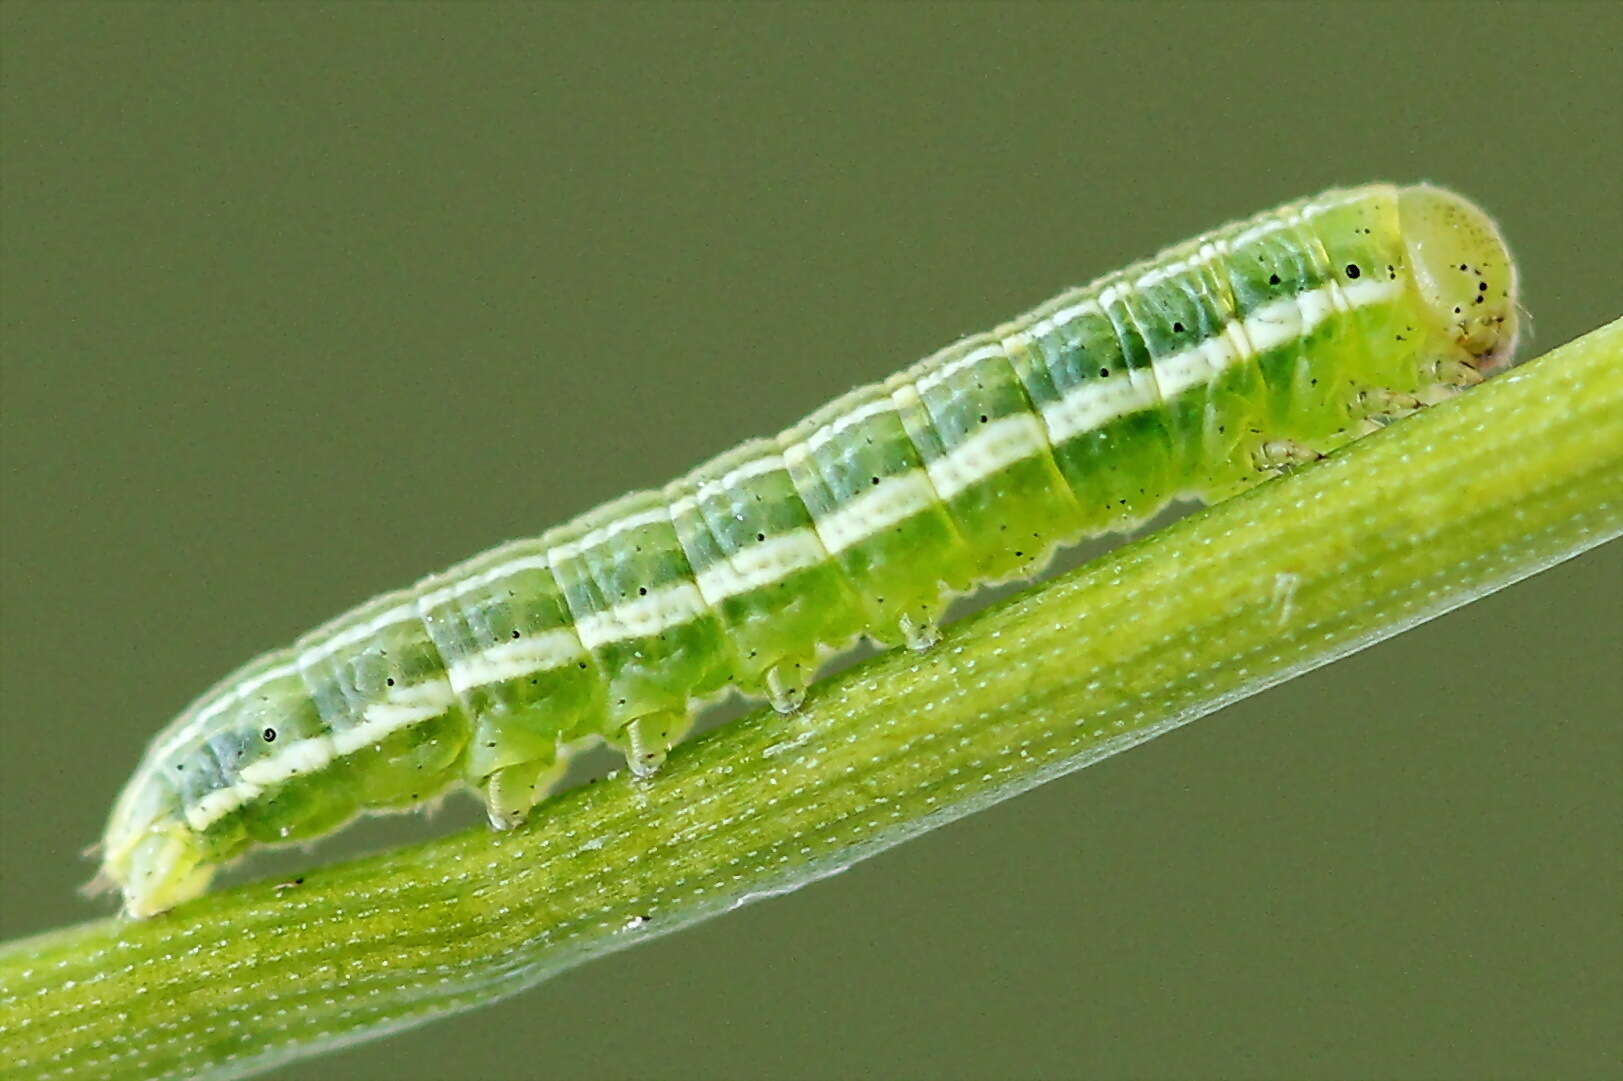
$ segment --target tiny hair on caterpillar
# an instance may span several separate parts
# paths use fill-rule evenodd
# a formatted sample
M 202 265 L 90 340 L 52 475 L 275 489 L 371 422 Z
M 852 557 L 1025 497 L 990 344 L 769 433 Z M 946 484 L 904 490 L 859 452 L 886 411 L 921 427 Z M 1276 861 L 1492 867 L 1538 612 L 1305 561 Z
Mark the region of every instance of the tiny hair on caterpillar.
M 218 868 L 259 846 L 305 841 L 335 830 L 358 814 L 413 809 L 462 781 L 480 796 L 496 829 L 520 825 L 581 748 L 606 741 L 652 784 L 668 750 L 689 730 L 696 703 L 729 690 L 797 710 L 822 658 L 865 637 L 881 645 L 928 649 L 951 597 L 1040 572 L 1060 545 L 1139 524 L 1174 499 L 1220 500 L 1449 395 L 1509 362 L 1517 337 L 1517 272 L 1496 224 L 1469 200 L 1437 186 L 1376 184 L 1325 192 L 1214 230 L 1049 300 L 993 330 L 963 338 L 889 378 L 843 395 L 776 437 L 746 441 L 657 490 L 632 492 L 537 536 L 510 542 L 364 604 L 231 672 L 157 734 L 115 804 L 103 837 L 100 883 L 120 890 L 129 916 L 150 917 L 204 892 Z

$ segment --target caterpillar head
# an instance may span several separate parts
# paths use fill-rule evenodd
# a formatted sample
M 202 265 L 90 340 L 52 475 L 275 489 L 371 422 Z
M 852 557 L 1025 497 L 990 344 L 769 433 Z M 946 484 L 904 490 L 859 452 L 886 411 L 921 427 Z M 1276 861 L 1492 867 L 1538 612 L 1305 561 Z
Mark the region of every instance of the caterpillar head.
M 1412 281 L 1426 309 L 1435 319 L 1435 329 L 1462 352 L 1458 359 L 1483 374 L 1507 363 L 1513 353 L 1517 336 L 1517 281 L 1515 267 L 1496 224 L 1479 208 L 1457 194 L 1426 184 L 1402 188 L 1397 199 Z
M 205 891 L 217 868 L 195 836 L 178 823 L 171 823 L 164 827 L 155 828 L 137 840 L 119 839 L 125 846 L 116 853 L 108 853 L 101 872 L 82 892 L 93 895 L 115 888 L 123 893 L 125 913 L 135 918 L 146 918 L 199 895 Z
M 115 888 L 123 893 L 125 913 L 136 918 L 147 918 L 204 892 L 217 869 L 214 857 L 200 837 L 168 812 L 167 805 L 172 796 L 164 785 L 150 775 L 127 788 L 118 801 L 101 843 L 102 866 L 100 874 L 85 890 L 92 894 Z

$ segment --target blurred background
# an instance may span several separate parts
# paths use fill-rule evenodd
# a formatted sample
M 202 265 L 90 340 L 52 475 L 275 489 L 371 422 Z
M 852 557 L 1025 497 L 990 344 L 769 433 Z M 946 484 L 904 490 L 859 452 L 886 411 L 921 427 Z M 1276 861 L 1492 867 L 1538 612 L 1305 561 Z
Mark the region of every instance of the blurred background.
M 367 596 L 681 470 L 745 437 L 777 431 L 835 394 L 1193 232 L 1337 183 L 1430 178 L 1469 193 L 1499 217 L 1521 262 L 1537 351 L 1619 316 L 1623 290 L 1623 5 L 939 7 L 68 6 L 4 5 L 0 571 L 0 938 L 108 913 L 75 893 L 109 804 L 153 731 L 221 674 Z M 279 1071 L 276 1078 L 1599 1077 L 1623 1071 L 1623 549 L 1612 547 L 795 893 L 577 970 L 502 1004 Z M 476 822 L 475 804 L 459 798 L 436 818 L 374 822 L 308 852 L 253 863 L 250 876 Z

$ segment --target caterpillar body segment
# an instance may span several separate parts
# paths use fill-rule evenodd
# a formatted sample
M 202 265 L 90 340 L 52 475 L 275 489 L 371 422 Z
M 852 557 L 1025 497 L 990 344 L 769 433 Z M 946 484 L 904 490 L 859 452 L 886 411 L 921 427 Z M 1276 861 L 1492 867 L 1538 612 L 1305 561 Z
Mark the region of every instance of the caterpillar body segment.
M 512 542 L 359 608 L 232 674 L 160 732 L 114 808 L 104 839 L 103 879 L 121 888 L 129 914 L 146 917 L 204 891 L 216 868 L 252 847 L 320 836 L 357 813 L 412 808 L 462 781 L 480 792 L 495 826 L 518 824 L 581 745 L 607 739 L 640 774 L 652 774 L 689 724 L 694 702 L 730 688 L 796 708 L 821 657 L 863 635 L 887 645 L 928 646 L 950 596 L 1038 571 L 1061 543 L 1138 523 L 1177 496 L 1214 500 L 1337 447 L 1369 427 L 1465 384 L 1506 360 L 1515 345 L 1515 269 L 1493 222 L 1463 198 L 1434 187 L 1375 185 L 1331 192 L 1233 224 L 1058 297 L 988 333 L 967 337 L 887 380 L 845 395 L 774 439 L 750 440 L 659 490 L 629 494 L 537 538 Z

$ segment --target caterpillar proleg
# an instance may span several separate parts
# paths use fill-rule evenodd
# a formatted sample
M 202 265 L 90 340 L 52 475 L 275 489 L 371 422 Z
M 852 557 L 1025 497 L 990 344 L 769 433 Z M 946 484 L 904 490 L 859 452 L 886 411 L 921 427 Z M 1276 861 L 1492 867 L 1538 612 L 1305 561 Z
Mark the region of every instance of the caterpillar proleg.
M 884 381 L 852 391 L 776 437 L 745 442 L 656 491 L 633 492 L 537 537 L 509 543 L 360 607 L 231 673 L 157 735 L 114 808 L 103 841 L 103 879 L 122 889 L 127 913 L 147 917 L 203 892 L 218 867 L 258 845 L 304 840 L 333 830 L 358 813 L 412 808 L 461 780 L 481 794 L 495 827 L 519 824 L 582 744 L 606 739 L 638 774 L 652 775 L 689 724 L 694 702 L 730 688 L 796 709 L 822 655 L 865 635 L 878 643 L 928 649 L 948 599 L 984 584 L 1032 576 L 1061 544 L 1138 523 L 1176 497 L 1218 500 L 1468 384 L 1509 359 L 1516 339 L 1516 271 L 1494 222 L 1462 197 L 1432 186 L 1374 185 L 1325 193 L 1216 230 L 1058 297 L 991 331 L 963 339 Z

